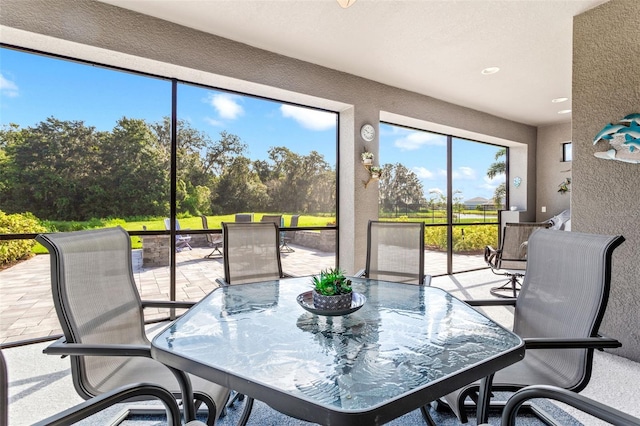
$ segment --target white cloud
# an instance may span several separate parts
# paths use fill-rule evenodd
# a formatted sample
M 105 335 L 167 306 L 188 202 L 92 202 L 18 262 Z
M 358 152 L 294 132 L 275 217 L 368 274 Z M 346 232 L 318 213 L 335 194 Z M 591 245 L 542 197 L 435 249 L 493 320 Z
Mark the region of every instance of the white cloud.
M 336 114 L 307 108 L 303 108 L 291 105 L 281 105 L 280 110 L 283 117 L 294 119 L 298 124 L 307 129 L 311 130 L 320 131 L 335 128 L 336 124 Z
M 394 146 L 404 151 L 416 150 L 424 146 L 443 146 L 446 144 L 446 140 L 440 135 L 419 131 L 414 131 L 394 141 Z
M 420 179 L 431 179 L 434 177 L 434 173 L 423 167 L 413 167 L 413 170 Z
M 224 119 L 235 119 L 244 114 L 244 109 L 239 103 L 240 96 L 229 94 L 217 94 L 209 97 L 207 101 L 214 107 L 220 117 Z
M 501 183 L 505 182 L 505 175 L 503 174 L 499 174 L 501 175 L 498 175 L 493 178 L 492 179 L 485 175 L 483 178 L 486 184 L 489 185 L 494 186 L 494 187 L 500 184 Z
M 214 119 L 209 117 L 205 117 L 204 120 L 205 122 L 214 127 L 223 127 L 224 125 L 224 123 L 222 121 Z
M 470 180 L 472 180 L 476 179 L 476 174 L 475 170 L 469 167 L 462 166 L 457 169 L 454 173 L 454 178 Z
M 12 81 L 8 80 L 0 73 L 0 90 L 3 95 L 9 97 L 15 97 L 19 96 L 19 90 L 17 85 Z

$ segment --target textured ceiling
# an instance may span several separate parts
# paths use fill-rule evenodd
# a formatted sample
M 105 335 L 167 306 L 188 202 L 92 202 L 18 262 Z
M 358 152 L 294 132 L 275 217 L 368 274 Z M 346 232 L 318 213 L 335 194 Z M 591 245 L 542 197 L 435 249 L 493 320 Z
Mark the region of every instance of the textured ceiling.
M 358 0 L 349 9 L 342 9 L 335 0 L 104 0 L 104 2 L 210 33 L 266 50 L 352 74 L 530 125 L 545 125 L 570 121 L 571 114 L 560 115 L 558 111 L 571 108 L 572 20 L 574 16 L 605 2 L 600 0 Z M 492 75 L 481 75 L 481 69 L 498 66 L 501 71 Z M 551 103 L 557 97 L 568 97 L 569 102 Z

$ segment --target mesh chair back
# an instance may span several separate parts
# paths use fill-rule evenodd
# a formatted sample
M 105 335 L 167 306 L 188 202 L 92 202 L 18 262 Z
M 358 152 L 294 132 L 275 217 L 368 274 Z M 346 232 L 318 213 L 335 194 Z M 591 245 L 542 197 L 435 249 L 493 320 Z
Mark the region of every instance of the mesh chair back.
M 613 250 L 625 240 L 620 236 L 608 236 L 542 229 L 535 232 L 529 237 L 528 252 L 528 265 L 514 314 L 514 332 L 523 337 L 539 337 L 580 338 L 596 336 L 607 305 L 611 275 L 611 258 Z M 527 350 L 527 357 L 539 364 L 542 370 L 555 377 L 555 385 L 578 391 L 589 381 L 593 349 L 544 349 L 540 350 Z
M 503 235 L 501 243 L 501 253 L 498 257 L 496 265 L 498 269 L 502 269 L 525 270 L 527 262 L 527 242 L 532 232 L 538 229 L 550 227 L 550 223 L 524 222 L 520 223 L 506 223 L 503 231 Z
M 253 222 L 253 214 L 251 213 L 249 214 L 236 214 L 235 217 L 235 222 L 239 222 L 243 223 L 248 222 Z
M 142 304 L 133 276 L 130 237 L 124 229 L 119 227 L 95 230 L 37 235 L 36 240 L 46 247 L 50 253 L 52 294 L 57 315 L 68 343 L 102 344 L 119 343 L 150 345 L 144 331 Z M 128 361 L 129 357 L 106 357 L 72 356 L 72 371 L 76 388 L 81 395 L 88 393 L 92 395 L 99 393 L 100 385 L 106 378 Z
M 237 284 L 262 281 L 282 278 L 282 271 L 279 247 L 279 235 L 278 226 L 273 222 L 227 223 L 223 222 L 225 281 L 229 284 Z
M 391 222 L 369 221 L 368 230 L 367 257 L 365 271 L 365 276 L 370 278 L 398 282 L 420 284 L 424 283 L 424 222 Z
M 274 223 L 279 227 L 283 226 L 282 225 L 282 215 L 263 215 L 261 219 L 261 222 L 270 222 Z

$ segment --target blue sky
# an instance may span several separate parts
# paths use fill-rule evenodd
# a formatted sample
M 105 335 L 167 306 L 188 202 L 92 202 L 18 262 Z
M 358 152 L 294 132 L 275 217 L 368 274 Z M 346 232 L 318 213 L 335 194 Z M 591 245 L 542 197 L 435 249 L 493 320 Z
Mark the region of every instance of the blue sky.
M 171 85 L 168 81 L 0 48 L 0 124 L 16 123 L 24 127 L 33 126 L 51 116 L 61 120 L 81 120 L 99 130 L 111 130 L 120 117 L 141 118 L 151 122 L 160 121 L 171 112 Z M 249 146 L 248 156 L 253 159 L 265 159 L 269 148 L 275 146 L 285 146 L 303 155 L 313 150 L 320 152 L 331 165 L 335 167 L 336 151 L 336 114 L 184 84 L 178 86 L 178 116 L 216 140 L 222 130 L 237 135 Z M 446 139 L 442 136 L 381 124 L 379 133 L 380 145 L 380 157 L 375 163 L 401 163 L 418 174 L 423 184 L 427 199 L 431 197 L 429 191 L 446 191 Z M 495 188 L 505 177 L 489 180 L 486 176 L 487 167 L 493 162 L 497 147 L 456 140 L 454 144 L 454 189 L 462 190 L 464 200 L 478 196 L 491 198 Z

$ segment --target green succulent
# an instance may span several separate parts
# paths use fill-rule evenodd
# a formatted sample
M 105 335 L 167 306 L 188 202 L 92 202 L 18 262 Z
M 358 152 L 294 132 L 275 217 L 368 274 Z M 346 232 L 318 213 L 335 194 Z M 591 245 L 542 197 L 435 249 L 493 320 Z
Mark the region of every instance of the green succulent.
M 329 268 L 325 270 L 322 270 L 319 276 L 313 276 L 312 281 L 316 292 L 325 296 L 329 296 L 352 293 L 351 280 L 347 279 L 342 271 L 336 268 Z

